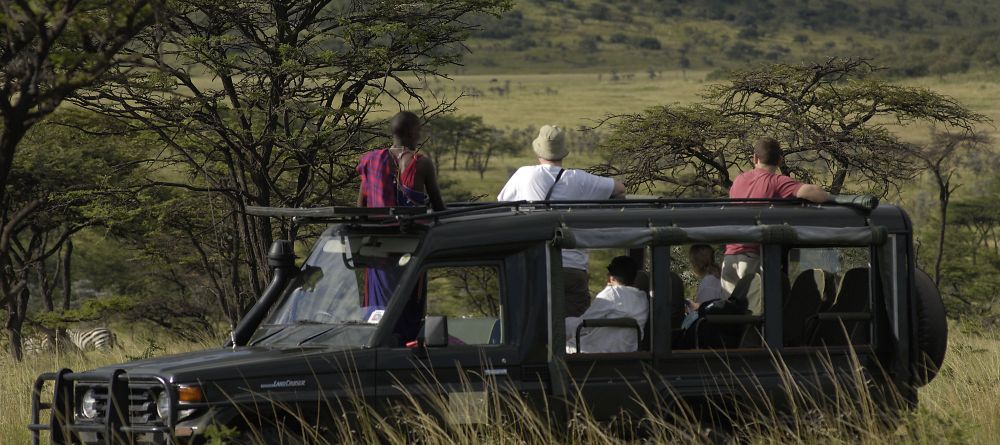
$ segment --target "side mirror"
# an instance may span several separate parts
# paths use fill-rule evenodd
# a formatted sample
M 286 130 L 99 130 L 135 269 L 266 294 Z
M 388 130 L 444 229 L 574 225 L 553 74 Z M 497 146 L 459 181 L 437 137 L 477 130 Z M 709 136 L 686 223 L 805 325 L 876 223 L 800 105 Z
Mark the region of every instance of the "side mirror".
M 424 337 L 423 342 L 425 347 L 444 347 L 448 345 L 448 336 L 447 316 L 426 316 L 424 326 Z

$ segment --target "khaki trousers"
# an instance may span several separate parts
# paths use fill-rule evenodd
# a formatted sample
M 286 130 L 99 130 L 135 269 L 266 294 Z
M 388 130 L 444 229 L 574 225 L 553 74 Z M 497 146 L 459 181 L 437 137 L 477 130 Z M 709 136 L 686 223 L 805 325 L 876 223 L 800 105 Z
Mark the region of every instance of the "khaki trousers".
M 732 293 L 738 281 L 745 275 L 756 273 L 760 268 L 760 255 L 757 253 L 743 253 L 732 255 L 725 255 L 722 266 L 721 277 L 721 283 L 724 291 L 728 296 Z

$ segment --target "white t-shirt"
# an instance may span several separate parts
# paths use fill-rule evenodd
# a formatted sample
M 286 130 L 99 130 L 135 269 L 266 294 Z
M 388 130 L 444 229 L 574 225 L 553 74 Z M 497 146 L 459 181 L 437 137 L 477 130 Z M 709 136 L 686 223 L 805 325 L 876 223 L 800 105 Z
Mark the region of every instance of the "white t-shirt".
M 640 329 L 639 335 L 631 328 L 585 328 L 581 331 L 580 352 L 592 353 L 607 352 L 633 352 L 637 350 L 649 313 L 649 302 L 647 294 L 641 290 L 631 286 L 609 285 L 597 295 L 587 310 L 579 317 L 567 317 L 565 322 L 568 353 L 576 353 L 576 329 L 584 319 L 604 319 L 630 317 L 636 320 Z
M 698 303 L 702 303 L 713 300 L 726 298 L 723 292 L 720 278 L 710 274 L 706 274 L 699 284 L 696 295 L 696 300 Z
M 547 164 L 521 167 L 511 177 L 497 196 L 497 201 L 542 201 L 555 181 L 556 177 L 563 168 L 555 165 Z M 614 191 L 615 179 L 594 175 L 577 169 L 566 169 L 554 187 L 550 200 L 608 200 Z M 563 267 L 587 270 L 588 257 L 585 251 L 565 248 L 562 252 L 563 260 Z

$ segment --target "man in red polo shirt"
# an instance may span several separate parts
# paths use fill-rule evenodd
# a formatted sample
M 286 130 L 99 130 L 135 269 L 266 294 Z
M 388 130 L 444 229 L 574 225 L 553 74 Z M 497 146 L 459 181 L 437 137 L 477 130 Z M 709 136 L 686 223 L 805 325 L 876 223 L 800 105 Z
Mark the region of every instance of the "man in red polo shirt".
M 830 194 L 815 185 L 802 183 L 780 173 L 779 168 L 784 160 L 779 142 L 772 138 L 761 138 L 755 142 L 752 160 L 755 168 L 739 175 L 732 184 L 729 195 L 731 199 L 764 198 L 799 198 L 818 203 L 830 201 Z M 721 278 L 723 290 L 728 294 L 732 293 L 737 281 L 747 273 L 754 273 L 760 268 L 760 246 L 756 244 L 730 244 L 726 246 Z

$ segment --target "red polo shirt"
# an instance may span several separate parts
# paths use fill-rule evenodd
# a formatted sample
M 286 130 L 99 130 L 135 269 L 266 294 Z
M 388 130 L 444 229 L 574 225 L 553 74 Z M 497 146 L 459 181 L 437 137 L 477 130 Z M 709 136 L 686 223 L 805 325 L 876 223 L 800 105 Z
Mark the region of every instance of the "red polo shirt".
M 765 169 L 756 168 L 739 175 L 734 181 L 729 193 L 729 197 L 735 199 L 760 198 L 794 198 L 798 190 L 803 184 L 787 176 L 771 172 Z M 730 244 L 726 246 L 725 255 L 732 255 L 744 253 L 759 253 L 759 244 Z

